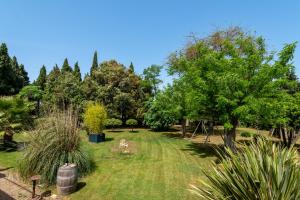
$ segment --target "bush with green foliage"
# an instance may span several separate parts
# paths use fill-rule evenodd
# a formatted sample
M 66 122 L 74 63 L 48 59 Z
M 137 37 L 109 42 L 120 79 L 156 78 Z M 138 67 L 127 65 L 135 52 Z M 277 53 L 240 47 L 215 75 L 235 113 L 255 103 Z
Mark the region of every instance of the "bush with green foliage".
M 291 149 L 283 148 L 263 139 L 259 139 L 251 143 L 250 146 L 245 146 L 240 152 L 236 154 L 228 148 L 226 150 L 228 157 L 222 156 L 222 161 L 220 167 L 215 163 L 212 170 L 204 172 L 210 182 L 203 182 L 203 186 L 199 187 L 193 186 L 192 192 L 205 199 L 216 200 L 222 199 L 235 200 L 243 199 L 260 200 L 273 200 L 286 199 L 293 200 L 300 199 L 300 192 L 299 188 L 300 180 L 300 170 L 297 150 L 293 148 Z
M 241 137 L 252 137 L 254 134 L 250 132 L 244 131 L 243 130 L 240 134 Z
M 90 133 L 98 133 L 96 134 L 102 133 L 105 127 L 105 121 L 107 117 L 107 113 L 105 107 L 99 103 L 89 103 L 86 108 L 83 116 L 85 128 L 86 127 Z
M 129 119 L 126 121 L 126 125 L 132 127 L 132 131 L 133 131 L 133 127 L 138 125 L 138 121 L 134 119 Z
M 114 128 L 122 126 L 122 121 L 119 119 L 113 118 L 109 118 L 111 119 L 106 119 L 105 121 L 105 125 L 108 129 L 108 127 L 113 129 Z
M 29 127 L 32 123 L 32 118 L 30 114 L 34 109 L 34 105 L 31 103 L 16 97 L 1 97 L 0 100 L 0 130 L 6 127 L 16 123 L 20 124 L 25 128 Z
M 167 96 L 166 95 L 162 93 L 158 93 L 155 98 L 155 99 L 147 103 L 150 103 L 148 111 L 145 113 L 144 118 L 144 123 L 152 129 L 157 131 L 162 130 L 168 130 L 170 126 L 176 122 L 176 115 L 174 114 L 174 110 L 176 109 L 170 109 L 170 104 L 166 100 Z
M 25 179 L 33 175 L 40 174 L 42 177 L 42 181 L 47 184 L 51 184 L 55 183 L 58 168 L 66 163 L 75 163 L 78 168 L 79 175 L 84 175 L 91 171 L 91 161 L 87 153 L 82 148 L 80 145 L 80 138 L 78 126 L 78 118 L 76 112 L 69 110 L 70 111 L 52 113 L 48 118 L 41 120 L 34 131 L 30 135 L 30 141 L 24 152 L 24 155 L 19 165 L 19 171 L 22 177 Z

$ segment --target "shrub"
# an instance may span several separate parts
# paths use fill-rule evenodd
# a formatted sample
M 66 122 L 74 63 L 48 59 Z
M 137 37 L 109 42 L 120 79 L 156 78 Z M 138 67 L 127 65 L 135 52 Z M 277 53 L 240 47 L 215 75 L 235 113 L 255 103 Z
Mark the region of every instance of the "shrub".
M 298 154 L 296 149 L 290 148 L 292 149 L 283 148 L 265 140 L 258 137 L 257 141 L 253 141 L 249 146 L 244 147 L 240 153 L 235 154 L 229 149 L 225 150 L 229 157 L 222 157 L 222 161 L 220 166 L 214 165 L 213 169 L 205 172 L 205 174 L 210 182 L 203 182 L 203 186 L 199 187 L 193 186 L 192 191 L 202 198 L 212 200 L 227 199 L 231 200 L 240 199 L 261 199 L 265 200 L 282 199 L 300 199 L 300 192 L 299 188 L 300 180 L 300 173 L 299 162 L 297 158 Z
M 105 122 L 105 126 L 108 127 L 114 128 L 117 127 L 122 126 L 122 121 L 118 119 L 114 118 L 109 118 L 111 119 L 106 119 Z
M 253 133 L 245 131 L 242 131 L 240 134 L 241 137 L 252 137 L 253 135 Z
M 133 132 L 133 127 L 138 125 L 138 124 L 137 120 L 133 119 L 129 119 L 126 121 L 126 125 L 130 126 L 131 128 L 132 126 L 132 130 Z
M 42 177 L 42 181 L 48 184 L 52 184 L 55 183 L 58 168 L 66 163 L 75 163 L 78 168 L 79 175 L 83 175 L 89 172 L 91 168 L 91 161 L 89 157 L 80 145 L 80 140 L 77 117 L 76 113 L 72 111 L 66 111 L 64 112 L 59 112 L 53 113 L 45 120 L 41 120 L 34 131 L 30 135 L 30 143 L 26 148 L 22 159 L 19 166 L 19 172 L 24 179 L 36 174 L 40 174 Z
M 34 104 L 16 97 L 0 97 L 0 131 L 8 130 L 12 130 L 10 131 L 5 131 L 5 134 L 7 134 L 11 135 L 11 139 L 12 141 L 12 136 L 15 130 L 19 129 L 30 128 L 32 124 L 33 120 L 31 113 L 34 109 Z M 15 127 L 16 124 L 18 124 L 18 128 Z M 10 132 L 12 133 L 7 133 Z
M 87 105 L 84 115 L 84 125 L 86 126 L 90 133 L 102 133 L 103 130 L 105 126 L 105 121 L 107 117 L 107 114 L 104 106 L 98 103 L 93 103 Z

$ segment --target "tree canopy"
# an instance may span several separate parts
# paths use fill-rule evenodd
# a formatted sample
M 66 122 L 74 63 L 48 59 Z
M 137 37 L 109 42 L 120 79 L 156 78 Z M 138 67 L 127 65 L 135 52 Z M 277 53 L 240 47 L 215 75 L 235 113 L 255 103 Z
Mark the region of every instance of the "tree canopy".
M 0 47 L 0 96 L 3 95 L 13 95 L 18 93 L 21 89 L 23 87 L 29 84 L 29 78 L 27 73 L 25 70 L 24 65 L 18 63 L 17 59 L 14 55 L 12 59 L 9 55 L 8 50 L 8 49 L 5 43 L 2 43 Z

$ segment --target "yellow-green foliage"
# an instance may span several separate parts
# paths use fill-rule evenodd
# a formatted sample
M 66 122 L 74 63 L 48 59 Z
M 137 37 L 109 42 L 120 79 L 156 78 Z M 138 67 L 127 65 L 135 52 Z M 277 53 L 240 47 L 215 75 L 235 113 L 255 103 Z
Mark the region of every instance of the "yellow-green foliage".
M 104 124 L 107 117 L 107 113 L 105 107 L 102 105 L 98 103 L 93 103 L 87 105 L 84 115 L 84 123 L 85 125 L 91 133 L 101 133 L 103 130 L 105 125 Z

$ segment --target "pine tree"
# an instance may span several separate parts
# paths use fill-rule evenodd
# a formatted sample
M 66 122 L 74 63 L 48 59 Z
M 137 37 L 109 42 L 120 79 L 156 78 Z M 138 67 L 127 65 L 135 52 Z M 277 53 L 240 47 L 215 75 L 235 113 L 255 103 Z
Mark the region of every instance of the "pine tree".
M 6 44 L 2 43 L 0 47 L 0 95 L 8 95 L 15 94 L 16 92 L 15 88 L 14 88 L 16 76 L 12 67 L 11 62 Z
M 15 93 L 17 93 L 25 86 L 29 84 L 29 80 L 28 73 L 25 71 L 23 63 L 19 65 L 16 57 L 14 55 L 13 58 L 11 60 L 11 66 L 14 72 L 15 76 L 14 85 Z
M 20 64 L 19 68 L 21 76 L 22 76 L 23 80 L 22 86 L 24 87 L 24 86 L 28 85 L 30 81 L 29 80 L 28 74 L 26 70 L 25 69 L 23 64 Z
M 79 81 L 81 82 L 82 81 L 81 76 L 80 68 L 78 62 L 76 62 L 74 66 L 74 68 L 73 75 L 78 78 Z
M 14 55 L 13 58 L 12 58 L 10 63 L 12 68 L 14 72 L 14 82 L 13 86 L 16 94 L 17 93 L 18 93 L 22 87 L 23 86 L 23 82 L 22 77 L 20 73 L 19 66 L 17 59 Z
M 134 66 L 132 62 L 131 62 L 129 67 L 129 71 L 133 73 L 134 73 L 135 69 L 134 71 Z
M 94 54 L 93 58 L 93 62 L 90 70 L 90 75 L 92 75 L 93 71 L 97 69 L 98 67 L 98 62 L 97 51 L 95 51 Z
M 43 91 L 45 88 L 46 80 L 47 76 L 46 67 L 45 68 L 44 64 L 40 70 L 39 76 L 38 77 L 36 81 L 36 85 L 39 86 L 40 86 L 40 87 Z
M 72 72 L 72 68 L 70 66 L 68 62 L 68 60 L 69 59 L 65 58 L 61 71 L 63 73 L 68 72 Z

